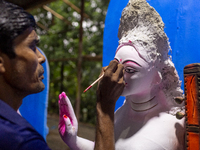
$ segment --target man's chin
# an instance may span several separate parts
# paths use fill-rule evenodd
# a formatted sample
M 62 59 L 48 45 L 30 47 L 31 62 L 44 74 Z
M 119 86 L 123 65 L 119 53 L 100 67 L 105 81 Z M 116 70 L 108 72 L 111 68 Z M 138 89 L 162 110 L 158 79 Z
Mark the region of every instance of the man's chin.
M 43 91 L 45 89 L 45 85 L 42 83 L 36 87 L 34 91 L 34 93 L 38 93 Z
M 42 92 L 45 88 L 45 86 L 42 82 L 42 86 L 39 88 L 39 92 Z

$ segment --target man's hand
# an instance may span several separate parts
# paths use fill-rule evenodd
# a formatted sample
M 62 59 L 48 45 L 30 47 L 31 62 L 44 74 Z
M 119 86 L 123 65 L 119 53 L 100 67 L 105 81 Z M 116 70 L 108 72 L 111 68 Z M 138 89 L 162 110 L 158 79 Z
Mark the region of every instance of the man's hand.
M 97 112 L 97 116 L 96 135 L 95 146 L 95 150 L 113 150 L 115 149 L 114 130 L 114 112 L 115 104 L 119 97 L 123 91 L 125 84 L 123 77 L 124 68 L 123 65 L 114 60 L 110 62 L 109 66 L 105 68 L 103 68 L 104 72 L 104 76 L 103 77 L 99 82 L 97 90 L 97 104 L 96 108 Z
M 118 61 L 114 60 L 112 61 L 111 61 L 108 67 L 103 68 L 104 74 L 104 76 L 100 82 L 99 82 L 97 90 L 97 102 L 100 102 L 103 106 L 104 104 L 104 108 L 112 106 L 115 106 L 115 104 L 118 99 L 123 91 L 125 84 L 123 76 L 124 72 L 123 74 L 124 67 L 123 65 L 118 63 Z

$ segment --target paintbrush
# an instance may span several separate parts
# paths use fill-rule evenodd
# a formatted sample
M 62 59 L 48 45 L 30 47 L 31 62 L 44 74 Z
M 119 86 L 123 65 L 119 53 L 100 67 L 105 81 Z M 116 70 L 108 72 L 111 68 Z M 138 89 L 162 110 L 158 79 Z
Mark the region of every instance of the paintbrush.
M 104 72 L 99 78 L 94 81 L 91 85 L 87 87 L 84 91 L 85 92 L 88 90 L 101 79 L 103 78 L 104 74 Z
M 104 73 L 97 79 L 89 86 L 84 90 L 84 93 L 88 90 L 101 79 L 104 75 Z M 121 58 L 119 62 L 116 58 L 114 60 L 120 63 L 122 60 Z

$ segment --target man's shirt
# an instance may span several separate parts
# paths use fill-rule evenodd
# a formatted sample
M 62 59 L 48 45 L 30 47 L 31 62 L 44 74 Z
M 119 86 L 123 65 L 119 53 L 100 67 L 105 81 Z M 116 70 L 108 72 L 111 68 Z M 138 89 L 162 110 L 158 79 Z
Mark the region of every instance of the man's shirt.
M 12 108 L 7 104 L 1 100 L 0 101 L 0 150 L 50 150 L 42 136 L 21 116 Z

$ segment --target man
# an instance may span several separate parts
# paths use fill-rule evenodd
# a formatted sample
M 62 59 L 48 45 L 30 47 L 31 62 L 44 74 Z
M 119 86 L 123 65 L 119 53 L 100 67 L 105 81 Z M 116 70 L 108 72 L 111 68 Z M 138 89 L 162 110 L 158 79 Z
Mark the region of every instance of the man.
M 36 24 L 33 16 L 26 12 L 21 8 L 13 4 L 4 1 L 0 1 L 0 9 L 1 7 L 0 16 L 0 133 L 0 149 L 5 150 L 45 150 L 49 148 L 41 135 L 22 117 L 17 113 L 17 111 L 22 103 L 22 99 L 26 96 L 30 94 L 41 92 L 45 88 L 43 82 L 42 82 L 44 70 L 41 64 L 45 62 L 45 58 L 39 51 L 36 46 L 38 42 L 38 37 L 35 31 Z M 101 99 L 106 97 L 106 100 L 113 100 L 115 102 L 122 91 L 124 86 L 123 81 L 123 67 L 118 67 L 118 63 L 114 62 L 105 73 L 107 77 L 102 79 L 104 84 L 100 84 L 98 100 L 98 104 L 103 107 L 106 106 L 106 101 L 101 102 Z M 122 82 L 119 84 L 121 91 L 115 95 L 105 95 L 108 93 L 102 93 L 103 89 L 101 85 L 105 86 L 112 78 L 113 74 L 111 73 L 114 72 L 115 84 L 111 86 L 118 86 L 118 81 Z M 106 109 L 102 109 L 99 106 L 99 112 L 103 112 L 105 118 L 102 119 L 104 121 L 108 120 L 111 125 L 113 124 L 113 111 L 108 113 L 109 107 Z M 103 133 L 102 135 L 107 135 L 106 129 L 100 129 L 101 125 L 99 125 L 97 129 Z M 103 144 L 101 143 L 104 142 L 100 140 L 95 143 Z M 100 121 L 102 117 L 98 115 Z M 108 117 L 111 113 L 112 118 Z M 112 105 L 107 105 L 109 106 L 113 107 L 113 103 Z M 100 149 L 99 145 L 96 149 Z
M 41 64 L 45 62 L 45 58 L 39 51 L 36 47 L 36 45 L 38 42 L 38 37 L 34 29 L 36 25 L 35 21 L 32 15 L 29 14 L 19 7 L 10 3 L 2 1 L 0 4 L 1 11 L 0 14 L 0 128 L 1 132 L 0 137 L 0 149 L 12 150 L 17 149 L 35 149 L 49 149 L 45 141 L 41 135 L 23 118 L 17 113 L 17 111 L 22 103 L 22 99 L 26 96 L 30 94 L 41 92 L 45 88 L 43 82 L 42 82 L 44 70 Z

